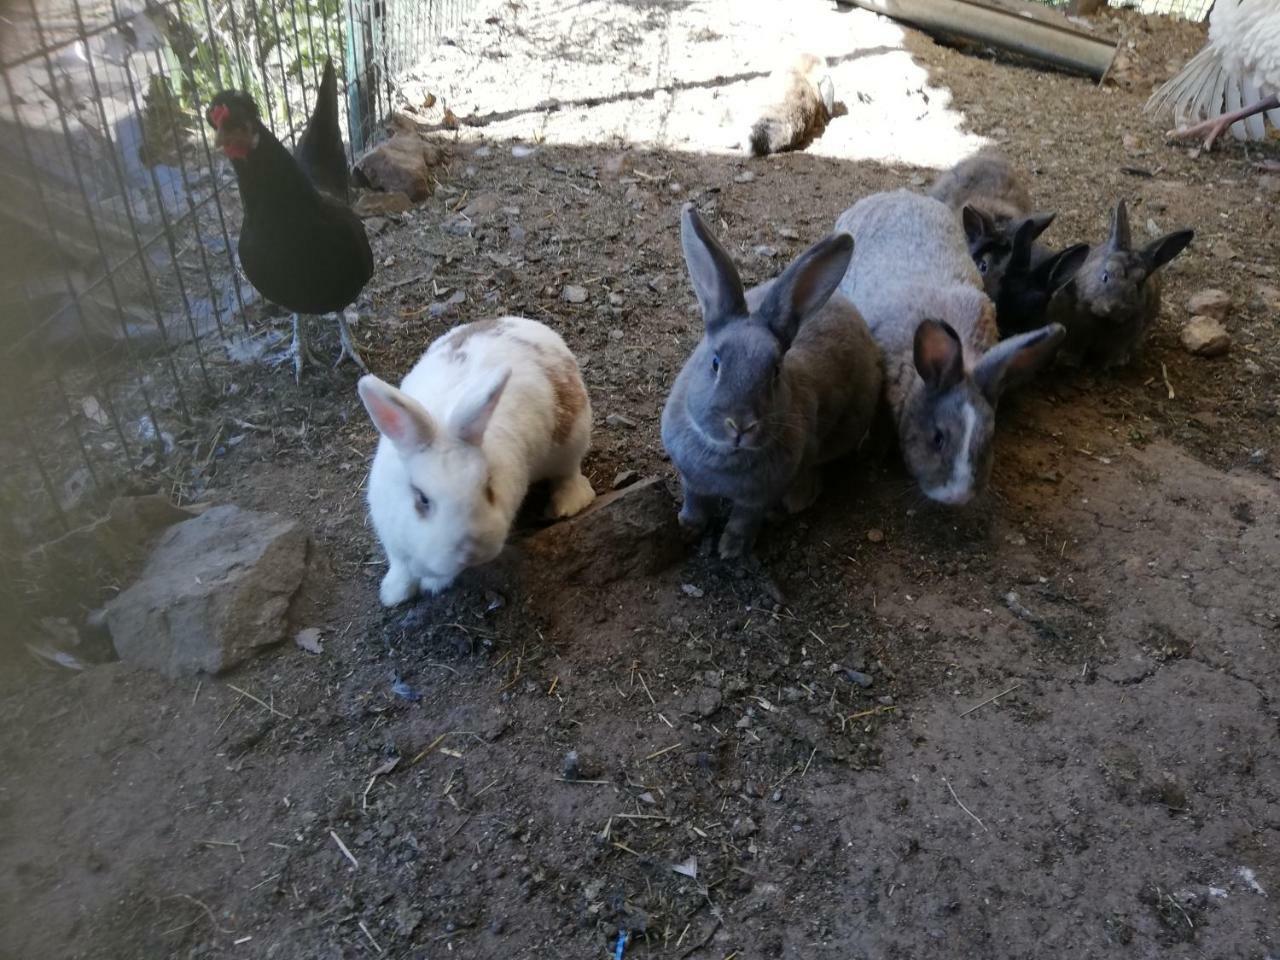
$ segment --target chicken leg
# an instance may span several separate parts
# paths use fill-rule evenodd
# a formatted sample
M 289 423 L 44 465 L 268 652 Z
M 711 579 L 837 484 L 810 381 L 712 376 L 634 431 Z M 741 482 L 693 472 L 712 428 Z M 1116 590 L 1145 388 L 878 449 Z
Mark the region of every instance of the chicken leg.
M 272 362 L 277 365 L 291 362 L 295 372 L 295 381 L 300 383 L 302 370 L 306 363 L 317 363 L 316 357 L 311 351 L 305 333 L 305 321 L 303 315 L 294 312 L 292 319 L 292 338 L 289 348 L 272 358 Z
M 1171 131 L 1166 135 L 1175 139 L 1197 137 L 1207 133 L 1203 149 L 1210 150 L 1217 139 L 1233 124 L 1256 114 L 1273 109 L 1280 108 L 1280 96 L 1272 95 L 1252 105 L 1233 112 L 1209 119 L 1189 127 Z
M 344 313 L 340 311 L 336 314 L 339 327 L 341 349 L 337 360 L 334 365 L 335 368 L 342 363 L 344 359 L 350 358 L 366 375 L 369 370 L 356 346 Z

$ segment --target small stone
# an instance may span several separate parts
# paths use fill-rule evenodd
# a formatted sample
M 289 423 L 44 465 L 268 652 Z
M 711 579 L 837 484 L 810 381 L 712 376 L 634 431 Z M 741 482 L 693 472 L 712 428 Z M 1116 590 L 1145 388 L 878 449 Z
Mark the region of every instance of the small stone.
M 1255 297 L 1260 306 L 1274 314 L 1280 315 L 1280 288 L 1264 284 L 1257 287 L 1255 291 Z
M 722 695 L 719 690 L 708 687 L 701 687 L 684 698 L 682 706 L 684 712 L 692 714 L 702 718 L 708 718 L 717 712 L 722 704 Z
M 492 154 L 492 149 L 487 145 L 482 145 L 475 150 L 472 155 L 474 158 L 483 159 L 490 157 Z
M 536 148 L 525 145 L 516 144 L 511 149 L 511 155 L 515 158 L 519 159 L 528 157 L 532 155 L 536 152 Z
M 1219 241 L 1211 247 L 1210 253 L 1217 258 L 1227 260 L 1237 259 L 1239 255 L 1235 248 L 1225 241 Z
M 609 336 L 611 340 L 616 341 L 614 342 L 621 341 L 625 336 L 623 329 L 615 328 L 610 330 Z
M 846 669 L 842 675 L 849 681 L 864 689 L 869 688 L 874 682 L 872 677 L 862 672 L 854 670 Z
M 606 416 L 606 424 L 611 427 L 630 429 L 634 429 L 638 426 L 635 420 L 620 414 L 613 413 Z
M 761 244 L 753 248 L 753 252 L 759 257 L 767 259 L 772 259 L 778 257 L 778 252 L 776 248 L 766 244 Z
M 388 222 L 386 218 L 382 217 L 370 217 L 365 222 L 365 226 L 367 233 L 375 236 L 380 234 L 386 229 Z
M 620 307 L 624 305 L 624 299 L 618 292 L 611 292 L 608 296 L 608 301 L 611 306 Z
M 588 297 L 588 292 L 584 287 L 573 285 L 566 285 L 563 289 L 562 294 L 562 298 L 567 302 L 576 304 L 585 302 Z
M 562 766 L 562 777 L 566 780 L 577 780 L 580 776 L 580 761 L 577 751 L 569 751 L 564 758 Z
M 685 583 L 681 585 L 681 589 L 684 594 L 695 599 L 701 599 L 704 595 L 704 591 L 700 588 L 692 584 Z
M 611 489 L 616 490 L 620 490 L 633 484 L 639 479 L 638 473 L 633 470 L 623 470 L 618 472 L 612 482 Z
M 1122 138 L 1122 144 L 1125 150 L 1130 153 L 1136 152 L 1140 145 L 1138 137 L 1131 133 L 1125 133 Z
M 1209 316 L 1194 316 L 1183 328 L 1181 334 L 1182 343 L 1189 353 L 1203 357 L 1217 357 L 1229 352 L 1232 338 L 1219 321 Z
M 743 184 L 752 182 L 755 178 L 755 174 L 751 171 L 743 171 L 734 177 L 734 181 L 737 183 L 743 183 Z
M 913 187 L 919 187 L 924 186 L 927 182 L 926 178 L 917 174 L 910 177 L 909 182 Z
M 358 198 L 353 206 L 353 210 L 361 219 L 379 218 L 403 213 L 411 209 L 412 203 L 409 197 L 403 192 L 388 192 L 366 191 Z
M 731 835 L 736 839 L 745 839 L 752 836 L 757 833 L 758 827 L 754 820 L 749 817 L 736 818 L 731 827 Z
M 777 232 L 780 237 L 790 240 L 798 240 L 799 236 L 798 232 L 791 228 L 779 228 Z
M 1209 317 L 1219 321 L 1224 321 L 1230 314 L 1232 310 L 1232 298 L 1227 292 L 1219 289 L 1209 288 L 1197 292 L 1191 296 L 1186 305 L 1189 313 L 1193 316 L 1200 316 Z
M 867 540 L 872 543 L 882 543 L 885 539 L 885 535 L 883 531 L 877 528 L 874 528 L 867 531 Z

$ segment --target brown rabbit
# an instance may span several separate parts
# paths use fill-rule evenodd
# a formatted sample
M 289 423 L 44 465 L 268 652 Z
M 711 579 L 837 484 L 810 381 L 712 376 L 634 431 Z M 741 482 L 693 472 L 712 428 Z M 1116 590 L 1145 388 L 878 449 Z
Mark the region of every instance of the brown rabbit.
M 749 137 L 750 152 L 757 157 L 788 150 L 801 149 L 822 132 L 832 116 L 834 108 L 834 92 L 824 59 L 805 53 L 787 67 L 777 70 L 769 79 L 771 100 L 762 108 L 758 119 L 752 125 Z

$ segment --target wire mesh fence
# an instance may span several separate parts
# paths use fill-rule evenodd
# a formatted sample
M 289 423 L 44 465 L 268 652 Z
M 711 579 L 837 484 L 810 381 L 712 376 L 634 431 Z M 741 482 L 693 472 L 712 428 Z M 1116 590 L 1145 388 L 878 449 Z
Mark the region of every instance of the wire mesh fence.
M 1124 7 L 1135 9 L 1144 14 L 1165 14 L 1180 17 L 1194 21 L 1202 21 L 1207 17 L 1214 0 L 1110 0 L 1109 5 L 1115 7 Z M 1072 0 L 1038 0 L 1038 2 L 1057 7 L 1069 7 Z
M 0 13 L 0 264 L 0 554 L 11 557 L 21 548 L 70 528 L 130 478 L 162 468 L 182 445 L 192 414 L 218 394 L 217 359 L 242 330 L 258 296 L 235 270 L 234 243 L 240 213 L 233 172 L 216 154 L 203 114 L 207 101 L 219 89 L 236 86 L 254 95 L 266 123 L 290 147 L 308 120 L 325 59 L 332 59 L 341 79 L 340 108 L 353 154 L 372 142 L 394 101 L 395 78 L 425 55 L 444 30 L 460 22 L 474 0 L 9 0 Z

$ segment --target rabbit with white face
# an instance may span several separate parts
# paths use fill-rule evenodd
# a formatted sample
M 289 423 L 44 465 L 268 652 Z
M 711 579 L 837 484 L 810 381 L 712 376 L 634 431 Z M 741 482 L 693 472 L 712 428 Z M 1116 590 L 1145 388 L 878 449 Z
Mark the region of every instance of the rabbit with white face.
M 884 355 L 887 397 L 905 462 L 927 497 L 954 506 L 966 503 L 983 490 L 991 472 L 995 409 L 1002 392 L 1033 377 L 1053 356 L 1065 333 L 1060 326 L 1051 325 L 999 342 L 994 309 L 968 251 L 961 225 L 950 209 L 938 200 L 904 190 L 867 196 L 840 216 L 835 228 L 851 233 L 855 244 L 852 260 L 840 288 L 864 316 Z
M 661 426 L 663 443 L 680 475 L 683 493 L 680 523 L 691 532 L 702 532 L 718 499 L 731 501 L 730 515 L 718 546 L 721 558 L 737 557 L 749 550 L 767 511 L 778 504 L 793 513 L 810 505 L 819 492 L 818 465 L 855 451 L 868 435 L 879 401 L 882 377 L 879 352 L 858 312 L 835 291 L 849 262 L 853 243 L 847 235 L 832 235 L 806 250 L 778 277 L 746 292 L 730 257 L 705 226 L 691 203 L 682 209 L 681 240 L 687 267 L 705 322 L 705 334 L 681 370 L 664 407 Z
M 541 323 L 514 316 L 459 326 L 435 341 L 397 388 L 369 375 L 358 381 L 359 394 L 381 437 L 369 475 L 368 496 L 371 521 L 390 562 L 379 593 L 385 607 L 403 603 L 421 590 L 436 593 L 448 587 L 463 569 L 493 560 L 500 553 L 529 485 L 544 479 L 552 482 L 550 510 L 554 517 L 570 517 L 591 503 L 595 494 L 579 467 L 590 442 L 591 408 L 575 358 L 559 335 Z
M 1115 209 L 1108 241 L 1092 249 L 1061 296 L 1051 302 L 1051 316 L 1067 328 L 1067 338 L 1062 351 L 1063 360 L 1073 364 L 1094 363 L 1103 368 L 1127 365 L 1135 357 L 1160 313 L 1162 280 L 1158 270 L 1182 252 L 1195 236 L 1190 228 L 1171 232 L 1137 250 L 1133 248 L 1126 204 L 1120 200 Z

